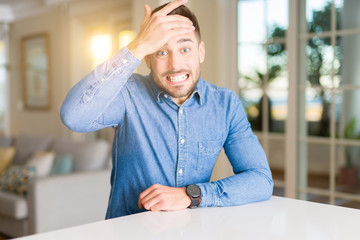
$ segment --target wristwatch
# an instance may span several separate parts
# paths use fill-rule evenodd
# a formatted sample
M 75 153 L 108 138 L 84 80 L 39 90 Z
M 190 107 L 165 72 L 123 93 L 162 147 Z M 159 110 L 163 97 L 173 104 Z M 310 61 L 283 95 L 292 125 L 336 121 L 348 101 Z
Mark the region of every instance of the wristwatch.
M 190 203 L 189 208 L 195 208 L 199 206 L 201 202 L 201 190 L 197 185 L 191 184 L 193 185 L 188 185 L 186 188 L 186 192 L 188 196 L 189 196 L 191 200 L 191 205 Z

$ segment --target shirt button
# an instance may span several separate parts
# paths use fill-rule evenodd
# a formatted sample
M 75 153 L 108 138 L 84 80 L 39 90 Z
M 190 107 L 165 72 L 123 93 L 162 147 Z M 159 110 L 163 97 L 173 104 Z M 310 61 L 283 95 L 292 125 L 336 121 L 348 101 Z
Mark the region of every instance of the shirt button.
M 100 81 L 103 82 L 106 80 L 103 78 L 101 78 Z
M 127 59 L 123 59 L 122 61 L 125 65 L 128 61 Z
M 179 171 L 180 176 L 183 172 L 183 170 L 181 168 Z
M 168 98 L 168 95 L 166 94 L 163 95 L 165 96 L 163 97 Z
M 180 114 L 183 114 L 183 110 L 181 108 L 180 110 Z
M 181 144 L 184 144 L 185 140 L 183 139 L 181 139 L 180 143 L 181 141 Z

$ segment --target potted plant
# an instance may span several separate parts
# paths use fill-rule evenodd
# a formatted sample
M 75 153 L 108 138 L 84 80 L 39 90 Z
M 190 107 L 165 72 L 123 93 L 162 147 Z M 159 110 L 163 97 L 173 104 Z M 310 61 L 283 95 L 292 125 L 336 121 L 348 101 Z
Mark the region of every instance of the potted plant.
M 355 186 L 357 184 L 358 178 L 358 166 L 357 166 L 353 163 L 352 154 L 352 150 L 350 146 L 345 146 L 345 161 L 346 159 L 345 166 L 344 166 L 340 168 L 339 181 L 341 185 Z M 356 139 L 360 140 L 360 133 L 357 134 L 355 131 L 356 125 L 356 118 L 354 118 L 349 121 L 344 130 L 344 138 L 347 139 Z

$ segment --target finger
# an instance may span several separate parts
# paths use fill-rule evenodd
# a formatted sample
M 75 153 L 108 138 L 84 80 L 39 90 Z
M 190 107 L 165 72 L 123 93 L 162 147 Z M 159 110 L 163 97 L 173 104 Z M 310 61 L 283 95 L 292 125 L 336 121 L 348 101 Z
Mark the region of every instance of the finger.
M 141 200 L 141 204 L 145 209 L 150 210 L 152 206 L 158 203 L 162 198 L 166 189 L 159 187 L 155 186 L 157 187 L 153 187 L 146 195 L 142 196 Z
M 185 4 L 188 1 L 186 0 L 176 0 L 168 4 L 160 10 L 154 14 L 161 15 L 166 15 L 178 7 Z
M 188 18 L 183 16 L 177 15 L 169 15 L 165 16 L 159 16 L 152 20 L 158 24 L 160 24 L 172 22 L 176 22 L 182 24 L 186 24 L 190 26 L 193 26 L 193 22 Z
M 158 205 L 162 200 L 157 195 L 156 197 L 149 199 L 145 202 L 143 202 L 143 205 L 145 209 L 152 211 L 154 210 L 154 206 Z
M 169 40 L 173 38 L 174 38 L 191 33 L 192 32 L 194 32 L 194 29 L 184 28 L 175 28 L 170 30 L 169 29 L 166 33 L 166 36 L 164 33 L 164 39 L 168 39 Z
M 176 21 L 181 21 L 186 23 L 193 24 L 191 20 L 187 17 L 180 15 L 176 14 L 174 15 L 159 16 L 155 17 L 158 19 L 155 19 L 159 22 Z
M 165 210 L 165 204 L 164 206 L 163 202 L 160 201 L 155 204 L 151 206 L 150 211 L 155 212 L 156 212 L 160 211 Z
M 142 209 L 143 207 L 140 196 L 138 200 L 138 205 L 139 209 Z
M 151 17 L 152 10 L 151 9 L 149 5 L 145 4 L 144 7 L 145 10 L 144 19 L 147 19 Z
M 140 198 L 143 198 L 144 197 L 152 191 L 154 191 L 152 190 L 158 188 L 162 185 L 156 184 L 153 185 L 149 187 L 141 193 L 140 194 Z
M 157 199 L 161 199 L 161 194 L 165 191 L 161 189 L 152 189 L 154 190 L 150 192 L 145 196 L 141 199 L 141 204 L 147 209 L 151 209 L 149 208 L 157 202 L 156 198 Z
M 186 23 L 180 22 L 169 22 L 165 23 L 162 23 L 161 28 L 163 29 L 161 30 L 166 32 L 170 30 L 174 30 L 187 29 L 190 33 L 193 30 L 195 30 L 195 27 Z
M 146 196 L 152 192 L 154 188 L 155 189 L 159 187 L 159 185 L 157 184 L 155 184 L 151 186 L 145 190 L 141 193 L 140 192 L 138 203 L 139 208 L 142 209 L 143 205 L 143 201 L 144 203 L 143 199 L 147 197 Z
M 148 189 L 146 189 L 146 190 L 142 192 L 139 196 L 138 203 L 139 209 L 142 209 L 144 207 L 143 204 L 143 198 L 147 196 L 148 192 Z

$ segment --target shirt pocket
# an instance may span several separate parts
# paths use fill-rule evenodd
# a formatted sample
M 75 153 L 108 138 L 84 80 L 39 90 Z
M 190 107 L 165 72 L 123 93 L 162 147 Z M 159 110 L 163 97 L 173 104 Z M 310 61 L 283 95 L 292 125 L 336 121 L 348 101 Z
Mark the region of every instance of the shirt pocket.
M 216 141 L 203 141 L 199 142 L 199 150 L 197 166 L 197 170 L 204 172 L 211 172 L 215 164 L 217 158 L 223 146 L 223 142 L 222 140 L 218 140 Z

